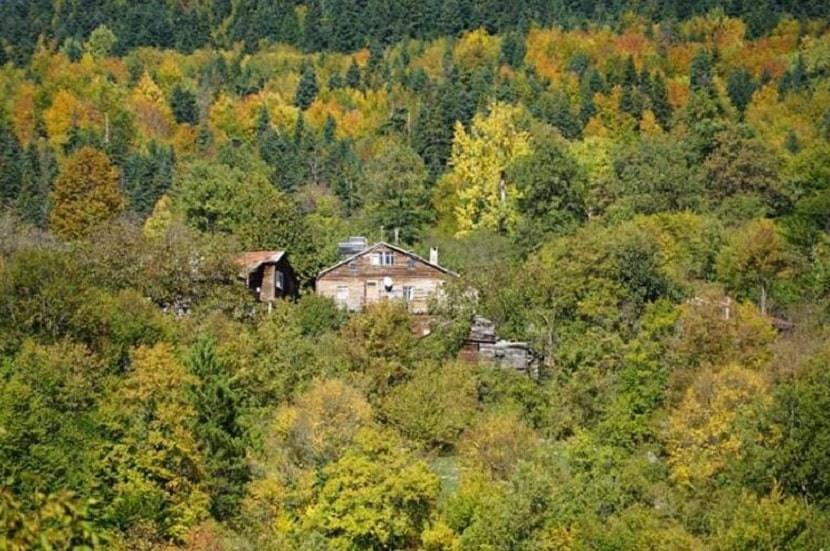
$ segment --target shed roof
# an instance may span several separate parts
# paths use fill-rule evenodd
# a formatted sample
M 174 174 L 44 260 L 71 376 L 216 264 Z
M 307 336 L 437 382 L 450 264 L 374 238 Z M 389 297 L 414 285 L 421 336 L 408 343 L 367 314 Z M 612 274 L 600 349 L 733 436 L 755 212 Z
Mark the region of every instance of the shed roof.
M 319 272 L 317 277 L 319 278 L 331 271 L 350 262 L 355 259 L 383 246 L 405 255 L 413 258 L 442 272 L 455 277 L 459 277 L 459 274 L 453 271 L 436 264 L 432 263 L 413 252 L 401 248 L 383 241 L 376 243 L 357 253 L 347 257 L 335 264 Z
M 240 268 L 244 275 L 249 274 L 257 269 L 264 263 L 275 263 L 280 261 L 285 254 L 285 251 L 276 250 L 272 251 L 255 251 L 243 252 L 236 256 L 235 262 Z

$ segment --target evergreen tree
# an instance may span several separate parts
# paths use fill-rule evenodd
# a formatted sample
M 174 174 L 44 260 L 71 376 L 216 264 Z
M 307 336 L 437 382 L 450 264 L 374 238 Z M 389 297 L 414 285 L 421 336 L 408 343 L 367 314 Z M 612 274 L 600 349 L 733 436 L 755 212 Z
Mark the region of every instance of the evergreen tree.
M 271 125 L 270 116 L 267 107 L 264 103 L 258 109 L 254 128 L 258 140 L 264 140 L 272 130 Z
M 295 95 L 294 103 L 300 108 L 304 110 L 308 108 L 313 102 L 318 94 L 318 88 L 316 74 L 312 63 L 305 63 L 302 69 L 299 83 Z
M 434 179 L 442 172 L 449 157 L 453 135 L 452 122 L 448 122 L 444 103 L 440 99 L 433 96 L 428 99 L 426 103 L 422 105 L 415 122 L 413 136 L 413 143 L 416 150 L 424 160 L 430 175 Z
M 808 84 L 808 76 L 806 67 L 803 56 L 799 54 L 794 65 L 789 72 L 790 76 L 789 80 L 790 84 L 790 89 L 796 92 L 803 90 Z
M 642 115 L 642 105 L 639 94 L 634 87 L 626 85 L 622 90 L 619 107 L 621 111 L 630 115 L 638 122 Z
M 156 202 L 172 185 L 175 163 L 173 148 L 152 141 L 148 146 L 146 155 L 139 152 L 131 154 L 124 166 L 124 186 L 128 197 L 130 210 L 142 217 L 146 217 L 152 210 Z
M 523 64 L 526 51 L 525 44 L 525 37 L 517 31 L 512 31 L 505 34 L 501 48 L 501 61 L 514 68 L 518 68 Z
M 364 45 L 366 37 L 361 35 L 365 15 L 361 9 L 362 2 L 358 0 L 331 0 L 323 4 L 325 10 L 323 20 L 328 38 L 328 46 L 332 49 L 343 52 L 353 51 Z
M 354 213 L 362 204 L 362 196 L 363 181 L 362 164 L 354 152 L 350 142 L 345 139 L 334 144 L 335 151 L 331 157 L 332 161 L 328 164 L 329 173 L 327 177 L 335 194 L 340 200 L 347 215 Z
M 32 141 L 26 151 L 20 193 L 17 200 L 17 208 L 24 220 L 40 228 L 45 228 L 49 209 L 49 195 L 53 181 L 58 173 L 58 168 L 54 153 L 45 138 L 41 137 Z
M 20 191 L 24 161 L 23 156 L 23 151 L 17 138 L 9 125 L 4 121 L 0 120 L 0 204 L 11 204 L 16 200 Z
M 246 458 L 246 440 L 244 432 L 239 422 L 241 399 L 233 385 L 229 368 L 216 352 L 212 340 L 203 337 L 194 344 L 187 358 L 187 368 L 198 380 L 191 388 L 192 400 L 196 415 L 194 434 L 199 448 L 205 459 L 205 466 L 211 513 L 219 520 L 227 520 L 237 514 L 240 502 L 245 493 L 245 486 L 251 477 Z
M 624 87 L 635 87 L 638 83 L 638 75 L 633 56 L 629 56 L 625 63 L 620 84 Z
M 672 116 L 668 95 L 668 90 L 662 74 L 658 72 L 652 81 L 651 92 L 649 100 L 651 109 L 657 120 L 664 129 L 668 128 Z
M 331 90 L 336 90 L 342 88 L 344 85 L 344 80 L 342 76 L 338 71 L 334 71 L 331 75 L 328 82 L 328 88 Z
M 579 119 L 583 128 L 597 112 L 597 111 L 594 99 L 594 92 L 591 91 L 591 87 L 588 85 L 586 80 L 580 88 L 580 102 Z
M 758 86 L 751 73 L 745 69 L 740 69 L 731 73 L 727 80 L 727 92 L 733 105 L 737 108 L 742 117 L 754 93 Z
M 200 152 L 204 152 L 208 150 L 212 145 L 214 140 L 213 133 L 207 125 L 201 125 L 197 134 L 196 141 L 196 145 Z
M 311 0 L 306 3 L 306 11 L 302 27 L 303 43 L 305 50 L 310 52 L 320 50 L 325 48 L 327 44 L 326 36 L 322 29 L 323 14 L 322 9 L 322 0 Z
M 334 142 L 336 138 L 336 120 L 330 115 L 328 115 L 325 121 L 322 134 L 322 137 L 324 144 L 330 144 Z
M 712 55 L 704 48 L 700 48 L 692 60 L 690 72 L 690 87 L 693 92 L 704 92 L 710 96 L 714 96 L 713 65 Z
M 470 11 L 470 4 L 468 0 L 448 0 L 443 3 L 443 8 L 439 24 L 440 26 L 440 34 L 452 36 L 456 36 L 469 25 Z
M 346 86 L 355 89 L 361 89 L 361 72 L 359 67 L 353 58 L 352 61 L 347 71 L 346 76 Z
M 545 92 L 540 96 L 538 101 L 533 105 L 531 109 L 534 114 L 558 129 L 566 138 L 571 139 L 577 138 L 580 134 L 581 130 L 581 126 L 579 121 L 572 111 L 569 99 L 565 93 L 561 91 L 554 92 Z
M 274 185 L 285 191 L 294 191 L 302 182 L 303 177 L 298 154 L 298 146 L 273 129 L 270 122 L 270 117 L 266 108 L 264 104 L 259 109 L 256 125 L 257 140 L 259 145 L 259 155 L 269 168 L 268 179 Z
M 199 114 L 195 94 L 177 84 L 172 91 L 170 99 L 170 106 L 177 123 L 187 123 L 193 125 L 198 124 Z

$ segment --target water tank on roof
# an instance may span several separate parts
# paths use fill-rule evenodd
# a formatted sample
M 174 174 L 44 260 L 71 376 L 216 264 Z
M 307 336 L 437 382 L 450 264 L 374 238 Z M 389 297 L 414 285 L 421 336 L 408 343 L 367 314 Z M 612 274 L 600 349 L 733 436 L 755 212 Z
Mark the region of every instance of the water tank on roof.
M 367 248 L 368 243 L 366 238 L 362 236 L 351 236 L 346 240 L 338 243 L 338 252 L 343 257 L 351 256 L 360 252 Z

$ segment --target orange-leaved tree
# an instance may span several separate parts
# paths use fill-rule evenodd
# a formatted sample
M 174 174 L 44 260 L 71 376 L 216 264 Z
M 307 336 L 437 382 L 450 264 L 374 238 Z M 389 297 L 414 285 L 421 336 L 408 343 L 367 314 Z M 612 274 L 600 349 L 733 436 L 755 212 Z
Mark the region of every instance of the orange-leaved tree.
M 74 239 L 82 237 L 92 228 L 117 216 L 125 208 L 125 200 L 119 188 L 119 173 L 105 153 L 92 147 L 83 147 L 66 160 L 56 181 L 51 196 L 52 208 L 49 219 L 50 227 L 56 235 L 66 239 Z

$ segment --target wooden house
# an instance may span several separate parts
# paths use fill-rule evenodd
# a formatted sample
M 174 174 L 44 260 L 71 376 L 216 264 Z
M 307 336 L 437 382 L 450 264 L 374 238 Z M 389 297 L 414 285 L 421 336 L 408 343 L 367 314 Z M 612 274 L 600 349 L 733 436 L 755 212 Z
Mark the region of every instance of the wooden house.
M 236 262 L 240 269 L 239 277 L 245 280 L 247 286 L 257 299 L 264 302 L 270 302 L 276 299 L 285 297 L 296 298 L 298 291 L 298 283 L 296 275 L 288 260 L 287 255 L 284 251 L 253 251 L 242 253 L 236 258 Z
M 336 264 L 320 272 L 316 280 L 316 293 L 332 298 L 338 305 L 351 311 L 360 311 L 368 304 L 383 300 L 405 300 L 410 312 L 421 314 L 427 313 L 429 298 L 438 292 L 446 281 L 459 275 L 438 265 L 437 250 L 432 248 L 429 261 L 412 252 L 385 242 L 380 242 L 348 255 Z

